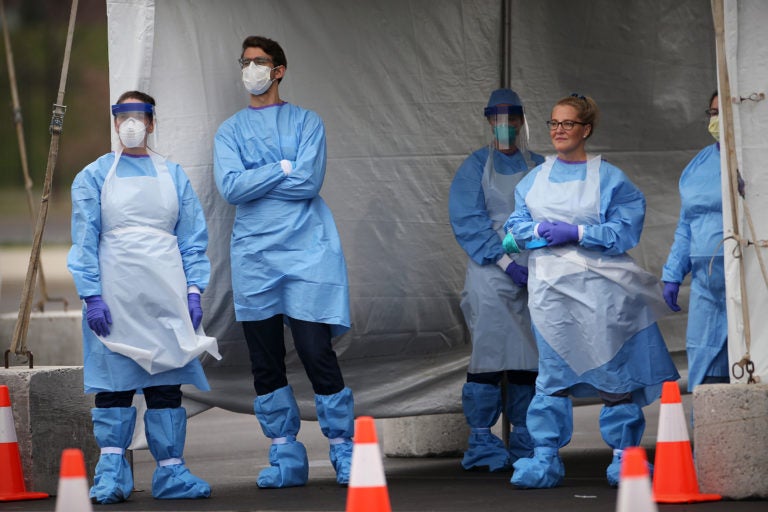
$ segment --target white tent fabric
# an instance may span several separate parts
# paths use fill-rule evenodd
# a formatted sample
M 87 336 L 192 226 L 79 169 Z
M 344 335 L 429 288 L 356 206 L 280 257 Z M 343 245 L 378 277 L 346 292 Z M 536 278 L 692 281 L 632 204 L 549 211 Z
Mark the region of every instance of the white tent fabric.
M 239 412 L 252 413 L 253 389 L 242 330 L 234 320 L 228 256 L 233 209 L 220 198 L 212 177 L 212 138 L 220 122 L 248 104 L 236 61 L 243 38 L 257 33 L 278 40 L 286 51 L 289 67 L 280 88 L 283 99 L 317 111 L 325 121 L 328 140 L 328 169 L 321 194 L 334 212 L 347 260 L 351 286 L 352 330 L 335 342 L 347 385 L 355 392 L 356 414 L 390 417 L 457 412 L 471 346 L 458 305 L 467 258 L 454 240 L 447 217 L 447 195 L 453 174 L 466 155 L 488 141 L 482 111 L 490 92 L 501 85 L 501 61 L 506 59 L 513 87 L 525 101 L 533 150 L 547 154 L 551 149 L 544 121 L 556 99 L 575 91 L 594 97 L 602 109 L 602 120 L 590 147 L 623 169 L 647 195 L 648 209 L 642 243 L 632 253 L 641 265 L 660 276 L 680 209 L 676 183 L 683 167 L 708 141 L 703 110 L 716 84 L 712 22 L 708 4 L 697 0 L 613 1 L 386 0 L 285 1 L 251 0 L 200 1 L 107 0 L 111 101 L 130 88 L 144 90 L 158 99 L 159 151 L 184 167 L 204 206 L 209 226 L 213 281 L 203 297 L 205 332 L 218 338 L 223 361 L 204 360 L 213 392 L 186 392 L 189 399 Z M 314 419 L 313 393 L 294 351 L 288 351 L 289 380 L 296 391 L 304 419 Z M 683 351 L 686 314 L 677 314 L 661 322 L 671 351 Z M 509 12 L 510 55 L 501 56 L 504 4 Z
M 759 377 L 761 382 L 768 382 L 768 331 L 765 327 L 765 313 L 768 309 L 768 277 L 761 270 L 760 255 L 763 265 L 768 265 L 768 224 L 768 202 L 764 199 L 768 193 L 768 175 L 764 172 L 768 158 L 768 138 L 764 135 L 768 123 L 768 53 L 762 39 L 768 14 L 768 2 L 740 2 L 725 0 L 724 5 L 724 48 L 733 117 L 734 144 L 721 153 L 722 169 L 729 169 L 729 152 L 735 152 L 737 167 L 746 184 L 744 201 L 730 191 L 729 173 L 722 173 L 725 249 L 728 321 L 729 360 L 732 365 L 748 355 L 754 364 L 754 376 Z M 731 382 L 747 383 L 749 374 L 742 368 L 737 370 L 738 380 L 732 376 Z M 739 250 L 734 234 L 751 243 Z M 740 274 L 744 271 L 746 305 L 743 300 Z M 736 219 L 731 213 L 734 199 L 736 203 Z M 747 343 L 746 326 L 749 326 L 749 347 Z M 721 105 L 727 100 L 721 95 Z M 748 213 L 752 220 L 752 226 L 748 221 Z M 743 257 L 734 257 L 740 253 Z

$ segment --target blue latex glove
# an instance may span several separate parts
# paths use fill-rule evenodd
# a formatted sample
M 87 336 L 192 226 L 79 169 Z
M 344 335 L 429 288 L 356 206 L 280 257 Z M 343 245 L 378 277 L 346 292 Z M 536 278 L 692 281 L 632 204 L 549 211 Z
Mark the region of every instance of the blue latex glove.
M 677 302 L 679 291 L 680 284 L 675 282 L 664 282 L 663 296 L 665 301 L 668 306 L 672 311 L 677 312 L 681 311 L 681 307 L 679 306 Z
M 100 295 L 95 295 L 83 298 L 86 303 L 86 318 L 89 328 L 98 335 L 104 337 L 110 334 L 109 326 L 112 322 L 110 310 Z
M 572 224 L 561 222 L 541 222 L 537 228 L 538 234 L 546 240 L 550 246 L 556 246 L 574 242 L 578 242 L 579 235 L 578 232 L 578 226 Z
M 518 264 L 513 261 L 505 268 L 505 273 L 511 277 L 514 283 L 520 287 L 526 287 L 528 280 L 528 268 L 524 266 Z
M 188 308 L 193 327 L 196 331 L 200 324 L 203 316 L 203 313 L 201 305 L 201 298 L 200 294 L 196 293 L 190 293 L 187 295 L 188 301 Z

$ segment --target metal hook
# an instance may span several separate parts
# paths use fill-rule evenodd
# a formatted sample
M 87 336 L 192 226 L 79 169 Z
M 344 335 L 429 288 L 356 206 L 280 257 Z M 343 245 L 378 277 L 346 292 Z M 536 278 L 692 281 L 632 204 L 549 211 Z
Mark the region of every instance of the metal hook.
M 745 101 L 752 101 L 757 102 L 761 101 L 765 99 L 765 93 L 761 92 L 759 93 L 755 92 L 746 97 L 742 97 L 734 98 L 733 97 L 732 102 L 736 104 L 739 104 Z

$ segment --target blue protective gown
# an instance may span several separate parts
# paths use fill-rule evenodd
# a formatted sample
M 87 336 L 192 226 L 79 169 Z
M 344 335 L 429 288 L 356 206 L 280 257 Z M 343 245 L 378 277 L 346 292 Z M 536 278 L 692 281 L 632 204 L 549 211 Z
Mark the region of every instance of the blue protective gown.
M 690 392 L 708 376 L 728 377 L 727 326 L 723 249 L 720 243 L 723 237 L 720 149 L 717 143 L 704 148 L 684 169 L 679 182 L 681 206 L 679 219 L 668 258 L 663 268 L 662 281 L 682 283 L 687 273 L 692 272 L 690 302 L 686 341 L 689 374 L 688 387 Z
M 99 259 L 99 243 L 102 232 L 101 215 L 101 189 L 115 159 L 115 153 L 108 153 L 90 164 L 76 176 L 71 187 L 72 204 L 71 234 L 73 243 L 68 255 L 67 263 L 80 298 L 102 294 Z M 87 325 L 85 305 L 83 311 L 84 369 L 85 392 L 140 390 L 145 387 L 162 385 L 191 384 L 202 390 L 210 389 L 199 361 L 195 359 L 183 367 L 151 375 L 131 359 L 111 351 L 100 341 Z M 210 276 L 210 263 L 206 253 L 208 238 L 203 210 L 186 174 L 178 164 L 166 161 L 169 173 L 177 192 L 179 211 L 174 233 L 177 239 L 188 286 L 196 286 L 203 292 L 207 286 Z M 129 179 L 133 177 L 157 177 L 157 172 L 149 156 L 135 156 L 123 154 L 116 168 L 116 179 Z M 137 301 L 144 294 L 152 294 L 154 290 L 136 290 Z
M 551 395 L 567 389 L 574 396 L 594 396 L 598 390 L 611 393 L 632 393 L 634 403 L 643 406 L 659 398 L 663 381 L 677 380 L 679 376 L 670 357 L 655 321 L 626 340 L 604 340 L 620 347 L 610 358 L 605 358 L 605 350 L 601 355 L 605 361 L 595 366 L 575 368 L 542 335 L 534 322 L 534 330 L 539 350 L 539 375 L 537 381 L 537 394 Z M 512 229 L 516 240 L 527 242 L 533 239 L 536 224 L 543 221 L 563 220 L 583 225 L 583 238 L 573 250 L 587 250 L 592 257 L 601 255 L 603 261 L 610 262 L 613 255 L 619 261 L 628 257 L 624 254 L 639 242 L 645 214 L 645 200 L 643 195 L 621 170 L 603 160 L 599 165 L 599 174 L 594 185 L 599 187 L 593 214 L 600 222 L 586 223 L 558 218 L 533 218 L 527 205 L 526 198 L 538 175 L 546 164 L 535 168 L 517 186 L 515 196 L 516 209 L 505 224 L 505 229 Z M 558 159 L 553 164 L 545 187 L 572 186 L 585 181 L 588 175 L 586 163 L 563 162 Z M 557 323 L 569 318 L 569 312 L 563 311 L 554 304 L 553 308 L 545 312 L 548 321 Z M 579 353 L 583 350 L 601 350 L 602 340 L 597 339 L 592 349 L 585 347 L 571 351 L 571 356 L 583 361 Z M 581 301 L 580 294 L 585 283 L 575 286 L 568 301 Z M 563 275 L 572 280 L 578 276 L 578 266 Z M 608 333 L 614 332 L 614 326 L 596 326 Z M 585 297 L 585 300 L 601 302 L 599 297 Z M 556 253 L 569 250 L 565 245 L 564 249 L 552 248 Z M 529 304 L 533 318 L 534 308 L 532 298 Z M 605 304 L 609 311 L 613 305 Z
M 331 211 L 319 194 L 325 176 L 326 156 L 325 132 L 322 121 L 316 113 L 287 103 L 259 108 L 247 108 L 236 113 L 220 126 L 215 137 L 214 156 L 215 181 L 222 196 L 237 207 L 231 239 L 231 262 L 235 312 L 237 321 L 258 321 L 280 314 L 307 321 L 329 324 L 333 337 L 342 334 L 350 328 L 349 297 L 346 265 L 339 237 Z M 281 169 L 281 160 L 290 160 L 293 170 L 287 177 Z
M 472 153 L 459 167 L 451 185 L 449 197 L 449 216 L 456 240 L 469 257 L 467 274 L 462 295 L 461 307 L 471 334 L 473 350 L 468 370 L 473 373 L 482 373 L 513 369 L 536 370 L 538 356 L 531 331 L 527 303 L 527 290 L 515 284 L 495 263 L 505 254 L 502 244 L 504 233 L 502 225 L 514 207 L 514 188 L 529 169 L 527 159 L 518 151 L 510 155 L 495 150 L 490 154 L 490 147 L 486 146 Z M 543 156 L 529 152 L 529 159 L 537 164 L 543 163 Z M 527 265 L 527 255 L 511 255 L 522 266 Z

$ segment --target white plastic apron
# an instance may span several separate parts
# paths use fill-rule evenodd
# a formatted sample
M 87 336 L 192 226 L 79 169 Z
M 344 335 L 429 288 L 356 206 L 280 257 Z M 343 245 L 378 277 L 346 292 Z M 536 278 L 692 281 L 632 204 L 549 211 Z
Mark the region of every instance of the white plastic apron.
M 115 173 L 122 152 L 117 152 L 112 166 L 105 180 L 101 193 L 101 212 L 102 232 L 99 248 L 99 258 L 103 298 L 110 310 L 113 322 L 108 336 L 98 338 L 112 351 L 129 357 L 151 374 L 182 367 L 206 351 L 219 360 L 216 338 L 199 335 L 193 329 L 187 303 L 187 284 L 176 236 L 172 234 L 178 218 L 179 205 L 176 190 L 165 161 L 156 155 L 150 155 L 158 176 L 136 176 L 120 178 Z
M 529 259 L 529 306 L 532 322 L 546 341 L 578 375 L 609 362 L 629 338 L 652 324 L 665 313 L 659 279 L 637 266 L 629 255 L 607 256 L 601 252 L 587 249 L 577 245 L 539 248 L 531 253 Z M 555 158 L 547 158 L 526 197 L 526 204 L 534 221 L 560 221 L 575 224 L 600 224 L 600 183 L 599 172 L 601 157 L 588 157 L 585 179 L 558 183 L 549 182 L 549 177 Z
M 530 319 L 526 306 L 525 289 L 519 287 L 495 265 L 480 265 L 469 259 L 461 305 L 471 333 L 473 345 L 468 372 L 477 373 L 515 369 L 536 369 L 538 360 L 538 354 L 530 328 Z M 484 167 L 482 185 L 487 209 L 494 228 L 503 240 L 504 234 L 503 226 L 514 208 L 514 192 L 516 186 L 527 173 L 521 172 L 507 175 L 496 172 L 493 163 L 494 149 L 489 147 L 489 154 Z M 527 265 L 527 253 L 512 255 L 519 264 Z

